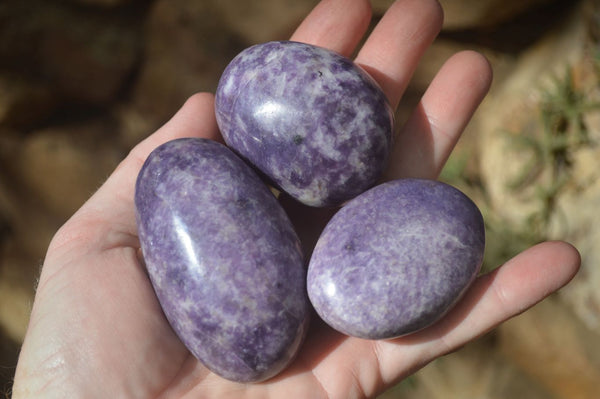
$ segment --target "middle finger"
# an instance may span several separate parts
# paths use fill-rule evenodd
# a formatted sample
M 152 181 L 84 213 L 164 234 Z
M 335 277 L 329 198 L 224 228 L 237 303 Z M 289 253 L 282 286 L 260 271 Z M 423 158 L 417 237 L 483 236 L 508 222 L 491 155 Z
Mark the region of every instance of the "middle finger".
M 380 85 L 395 110 L 405 89 L 424 52 L 433 41 L 441 29 L 443 21 L 443 11 L 437 0 L 397 0 L 387 11 L 373 31 L 358 54 L 356 60 Z

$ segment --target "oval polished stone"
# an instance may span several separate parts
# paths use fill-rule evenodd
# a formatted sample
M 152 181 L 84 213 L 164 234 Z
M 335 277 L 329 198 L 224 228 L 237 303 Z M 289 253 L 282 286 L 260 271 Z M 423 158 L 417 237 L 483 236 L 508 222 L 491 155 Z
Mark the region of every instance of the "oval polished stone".
M 318 314 L 332 327 L 348 335 L 371 339 L 385 339 L 405 335 L 427 327 L 443 316 L 460 298 L 479 272 L 483 258 L 485 235 L 482 215 L 474 203 L 457 189 L 440 182 L 417 179 L 405 179 L 386 183 L 373 188 L 352 200 L 333 217 L 319 239 L 310 261 L 307 281 L 309 297 Z
M 309 306 L 305 286 L 306 274 L 298 238 L 286 214 L 268 188 L 245 163 L 224 145 L 205 139 L 190 138 L 169 141 L 152 152 L 141 169 L 136 183 L 135 202 L 138 231 L 145 263 L 158 299 L 171 326 L 190 351 L 212 371 L 230 380 L 245 382 L 264 380 L 278 373 L 291 361 L 300 345 L 307 327 Z
M 215 106 L 218 125 L 227 144 L 267 176 L 276 186 L 301 202 L 311 206 L 328 206 L 337 205 L 359 194 L 375 184 L 386 166 L 393 139 L 393 112 L 380 88 L 366 72 L 347 58 L 326 49 L 298 42 L 283 41 L 259 44 L 244 50 L 232 60 L 222 75 L 217 89 Z

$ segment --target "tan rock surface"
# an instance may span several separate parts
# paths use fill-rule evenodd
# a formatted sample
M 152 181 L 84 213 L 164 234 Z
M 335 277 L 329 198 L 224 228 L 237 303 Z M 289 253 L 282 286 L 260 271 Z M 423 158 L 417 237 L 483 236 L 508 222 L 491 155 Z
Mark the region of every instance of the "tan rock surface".
M 483 133 L 480 144 L 481 170 L 491 207 L 489 220 L 507 226 L 508 231 L 519 232 L 533 241 L 547 238 L 569 240 L 577 246 L 583 257 L 582 269 L 571 284 L 561 291 L 561 296 L 588 327 L 600 333 L 600 254 L 597 243 L 600 239 L 599 219 L 597 210 L 600 205 L 600 154 L 598 145 L 600 138 L 598 76 L 594 59 L 584 44 L 587 31 L 580 13 L 574 16 L 567 30 L 549 38 L 520 59 L 514 71 L 497 91 L 492 93 L 479 116 Z M 598 104 L 581 111 L 577 121 L 569 121 L 570 126 L 563 132 L 553 133 L 548 130 L 558 127 L 544 125 L 544 109 L 558 109 L 551 112 L 574 112 L 584 104 Z M 581 122 L 585 137 L 576 130 Z M 562 138 L 552 138 L 560 133 Z
M 499 329 L 502 351 L 529 375 L 561 399 L 597 399 L 600 376 L 600 335 L 591 331 L 557 298 L 552 298 L 543 302 L 531 310 L 506 323 Z

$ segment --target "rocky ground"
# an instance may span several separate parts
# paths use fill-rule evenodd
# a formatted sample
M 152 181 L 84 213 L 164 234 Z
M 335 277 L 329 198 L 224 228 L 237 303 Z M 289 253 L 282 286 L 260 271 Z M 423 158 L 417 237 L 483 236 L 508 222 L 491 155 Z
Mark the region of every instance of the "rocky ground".
M 398 120 L 404 119 L 442 62 L 453 52 L 466 48 L 479 50 L 490 58 L 496 77 L 490 94 L 474 118 L 441 177 L 467 192 L 485 213 L 488 239 L 485 267 L 490 270 L 524 247 L 545 239 L 561 238 L 573 242 L 583 254 L 583 270 L 566 289 L 458 352 L 432 363 L 381 398 L 505 398 L 596 399 L 600 390 L 600 254 L 597 243 L 600 238 L 596 208 L 600 205 L 600 86 L 600 6 L 596 0 L 444 0 L 446 20 L 442 34 L 424 58 L 398 112 Z M 0 391 L 8 392 L 19 346 L 25 332 L 36 279 L 48 242 L 56 230 L 104 180 L 131 147 L 163 123 L 191 93 L 205 90 L 214 91 L 220 73 L 231 58 L 250 44 L 287 37 L 316 0 L 274 0 L 255 2 L 224 0 L 6 0 L 0 2 Z M 375 22 L 391 1 L 373 0 Z

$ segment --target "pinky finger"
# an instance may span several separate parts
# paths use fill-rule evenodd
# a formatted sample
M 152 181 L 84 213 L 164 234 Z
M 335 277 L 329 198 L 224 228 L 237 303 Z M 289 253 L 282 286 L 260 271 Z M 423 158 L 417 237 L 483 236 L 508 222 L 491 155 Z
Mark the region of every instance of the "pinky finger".
M 453 351 L 494 328 L 505 321 L 523 312 L 566 285 L 575 275 L 580 268 L 581 259 L 578 250 L 567 243 L 557 241 L 541 243 L 516 256 L 501 267 L 488 274 L 479 277 L 463 298 L 451 312 L 439 322 L 415 334 L 394 340 L 378 342 L 383 380 L 389 382 L 403 377 L 421 367 L 433 359 Z M 410 364 L 409 369 L 404 369 L 406 363 Z
M 490 88 L 492 77 L 492 69 L 486 58 L 480 54 L 472 51 L 464 51 L 454 55 L 441 68 L 406 123 L 399 132 L 392 154 L 391 161 L 385 176 L 386 180 L 409 177 L 436 179 L 439 174 L 461 134 Z

